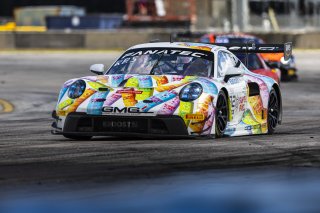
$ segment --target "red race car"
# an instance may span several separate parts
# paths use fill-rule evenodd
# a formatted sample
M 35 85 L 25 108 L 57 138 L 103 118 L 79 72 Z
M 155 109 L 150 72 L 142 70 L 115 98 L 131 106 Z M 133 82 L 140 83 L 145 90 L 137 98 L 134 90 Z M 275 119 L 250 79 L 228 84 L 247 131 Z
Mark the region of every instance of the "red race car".
M 283 56 L 283 53 L 263 53 L 257 56 L 260 60 L 262 59 L 265 63 L 258 68 L 260 69 L 255 69 L 255 67 L 250 68 L 250 64 L 254 63 L 256 62 L 249 62 L 248 68 L 252 71 L 261 74 L 269 76 L 273 78 L 278 82 L 281 75 L 281 81 L 294 81 L 298 79 L 294 56 L 291 57 L 288 63 L 284 63 L 282 60 Z M 217 34 L 209 33 L 204 35 L 200 38 L 200 42 L 209 43 L 230 43 L 234 44 L 239 43 L 253 42 L 256 44 L 264 44 L 265 42 L 261 39 L 255 36 L 241 33 Z M 251 56 L 253 59 L 257 57 Z M 276 75 L 280 77 L 277 79 Z
M 235 53 L 235 54 L 242 62 L 242 63 L 246 65 L 249 70 L 255 73 L 267 76 L 272 78 L 280 84 L 281 72 L 279 69 L 275 68 L 270 68 L 265 62 L 261 55 L 257 53 L 254 53 L 248 54 L 248 60 L 245 53 Z
M 267 65 L 264 59 L 261 55 L 262 54 L 254 53 L 247 54 L 243 53 L 235 53 L 236 56 L 246 65 L 249 70 L 255 73 L 267 76 L 272 78 L 279 83 L 280 83 L 281 73 L 280 69 L 276 68 L 272 68 Z M 248 35 L 244 34 L 224 34 L 218 35 L 210 34 L 206 34 L 200 38 L 201 43 L 202 42 L 209 43 L 244 43 L 250 40 L 250 41 L 254 41 L 254 43 L 263 43 L 263 41 L 253 36 Z M 247 57 L 245 56 L 248 55 Z

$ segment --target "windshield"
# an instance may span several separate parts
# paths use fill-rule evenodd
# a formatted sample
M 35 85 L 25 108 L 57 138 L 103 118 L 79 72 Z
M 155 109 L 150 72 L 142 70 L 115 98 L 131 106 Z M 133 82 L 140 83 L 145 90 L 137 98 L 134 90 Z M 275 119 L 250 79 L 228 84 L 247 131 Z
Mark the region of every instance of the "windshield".
M 109 70 L 106 74 L 131 74 L 154 75 L 172 75 L 195 76 L 207 77 L 210 75 L 213 65 L 213 53 L 211 52 L 199 50 L 179 49 L 163 49 L 159 48 L 155 49 L 147 49 L 135 49 L 127 52 L 115 62 L 113 66 Z

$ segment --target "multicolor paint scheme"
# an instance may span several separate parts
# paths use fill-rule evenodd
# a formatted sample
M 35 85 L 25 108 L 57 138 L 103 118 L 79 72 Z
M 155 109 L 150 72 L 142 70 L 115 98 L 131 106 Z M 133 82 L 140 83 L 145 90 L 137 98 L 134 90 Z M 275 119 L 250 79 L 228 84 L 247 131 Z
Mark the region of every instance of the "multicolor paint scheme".
M 229 121 L 224 135 L 233 136 L 259 134 L 267 133 L 268 129 L 267 124 L 267 116 L 269 93 L 276 82 L 271 78 L 253 73 L 243 66 L 245 73 L 243 76 L 233 77 L 226 83 L 217 79 L 211 78 L 192 76 L 164 75 L 114 75 L 92 76 L 80 78 L 86 82 L 86 90 L 78 99 L 70 99 L 67 94 L 69 86 L 78 79 L 73 79 L 66 82 L 61 89 L 56 109 L 57 114 L 60 119 L 58 123 L 58 128 L 63 128 L 65 119 L 69 112 L 82 112 L 94 115 L 104 115 L 102 108 L 108 106 L 121 108 L 126 107 L 138 107 L 144 112 L 151 112 L 147 115 L 177 115 L 182 117 L 187 127 L 190 135 L 210 135 L 215 134 L 215 107 L 218 94 L 222 89 L 226 90 L 228 94 L 229 112 Z M 203 88 L 203 93 L 197 100 L 189 102 L 184 102 L 179 99 L 179 91 L 186 85 L 192 82 L 197 82 L 201 84 Z M 179 46 L 183 46 L 187 48 L 198 48 L 216 52 L 221 48 L 213 45 L 199 46 L 188 43 L 180 43 Z M 248 82 L 255 82 L 259 85 L 260 91 L 260 95 L 253 96 L 249 97 Z M 124 85 L 118 86 L 125 80 L 127 80 Z M 112 115 L 124 115 L 121 113 Z

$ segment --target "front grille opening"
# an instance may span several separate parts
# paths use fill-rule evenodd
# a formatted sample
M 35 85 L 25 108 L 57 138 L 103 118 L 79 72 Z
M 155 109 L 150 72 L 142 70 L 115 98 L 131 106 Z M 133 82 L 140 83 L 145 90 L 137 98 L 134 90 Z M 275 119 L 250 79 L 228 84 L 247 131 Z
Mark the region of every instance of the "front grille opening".
M 95 132 L 98 135 L 119 135 L 129 133 L 139 134 L 143 134 L 147 135 L 150 134 L 163 136 L 170 135 L 188 135 L 188 131 L 184 122 L 182 118 L 178 116 L 114 116 L 110 115 L 106 116 L 86 115 L 83 113 L 70 113 L 67 117 L 64 131 L 67 133 L 73 133 L 77 132 L 82 133 L 89 133 L 93 136 Z
M 151 119 L 150 129 L 150 133 L 155 134 L 167 134 L 168 132 L 167 126 L 165 124 L 161 119 Z

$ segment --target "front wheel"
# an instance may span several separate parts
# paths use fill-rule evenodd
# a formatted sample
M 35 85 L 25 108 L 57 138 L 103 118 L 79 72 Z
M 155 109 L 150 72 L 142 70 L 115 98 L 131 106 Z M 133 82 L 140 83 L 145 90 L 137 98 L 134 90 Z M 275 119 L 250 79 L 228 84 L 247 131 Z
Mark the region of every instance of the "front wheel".
M 223 136 L 226 128 L 227 127 L 228 117 L 228 105 L 227 98 L 226 94 L 222 91 L 220 91 L 218 95 L 215 114 L 215 134 L 217 138 L 219 138 Z
M 75 135 L 63 134 L 64 137 L 70 139 L 82 141 L 89 140 L 93 137 L 89 136 L 81 136 Z
M 275 90 L 273 89 L 272 89 L 269 95 L 268 112 L 268 116 L 267 120 L 268 126 L 268 134 L 273 134 L 278 123 L 279 122 L 280 106 L 277 94 Z

